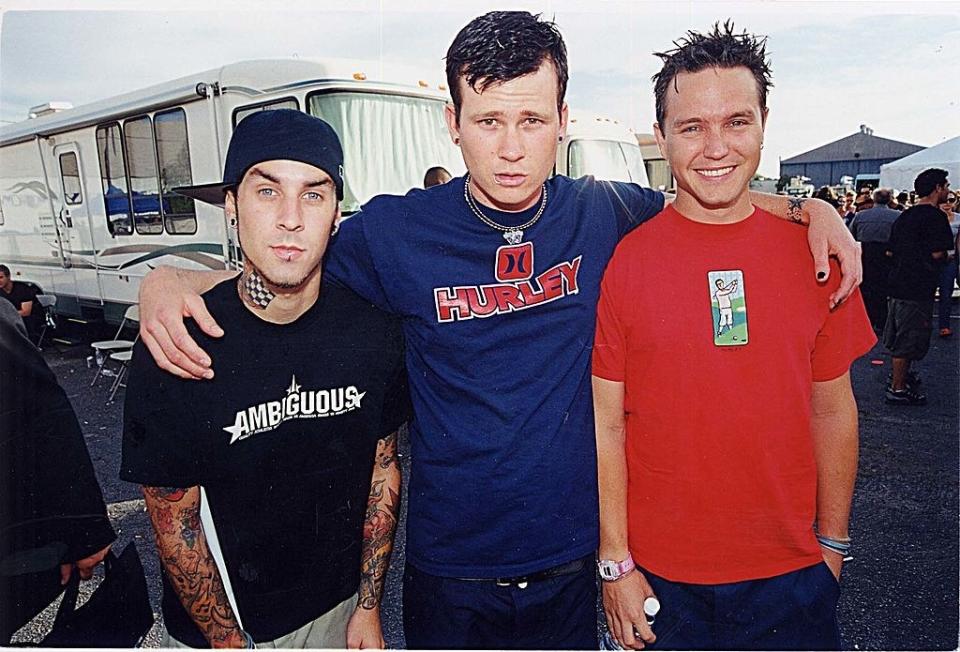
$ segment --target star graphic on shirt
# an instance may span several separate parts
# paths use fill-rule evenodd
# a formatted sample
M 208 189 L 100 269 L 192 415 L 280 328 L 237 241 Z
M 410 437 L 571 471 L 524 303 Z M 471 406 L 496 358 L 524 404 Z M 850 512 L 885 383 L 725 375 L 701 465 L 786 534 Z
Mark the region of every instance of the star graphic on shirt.
M 242 423 L 238 417 L 232 426 L 225 427 L 222 429 L 231 434 L 231 438 L 229 443 L 232 444 L 241 438 L 243 427 Z
M 288 395 L 298 392 L 300 390 L 301 386 L 296 383 L 295 375 L 293 375 L 291 384 L 287 391 Z

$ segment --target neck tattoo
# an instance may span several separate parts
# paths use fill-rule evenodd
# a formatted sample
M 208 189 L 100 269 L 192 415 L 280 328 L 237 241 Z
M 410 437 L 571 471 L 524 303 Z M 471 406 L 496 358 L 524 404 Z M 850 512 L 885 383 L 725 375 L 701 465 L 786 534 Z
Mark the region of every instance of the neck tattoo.
M 255 269 L 251 269 L 249 273 L 244 272 L 238 280 L 238 290 L 243 298 L 251 305 L 258 309 L 266 309 L 276 295 L 267 288 L 262 277 Z

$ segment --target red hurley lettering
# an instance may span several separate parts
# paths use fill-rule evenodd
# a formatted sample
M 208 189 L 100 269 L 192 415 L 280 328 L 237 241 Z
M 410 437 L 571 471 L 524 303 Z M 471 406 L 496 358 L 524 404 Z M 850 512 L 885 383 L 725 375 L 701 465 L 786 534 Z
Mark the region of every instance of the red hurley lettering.
M 463 286 L 434 289 L 436 311 L 438 322 L 445 323 L 489 316 L 527 309 L 539 305 L 548 303 L 579 292 L 578 277 L 582 255 L 569 262 L 562 262 L 543 272 L 532 281 L 508 282 L 478 286 Z

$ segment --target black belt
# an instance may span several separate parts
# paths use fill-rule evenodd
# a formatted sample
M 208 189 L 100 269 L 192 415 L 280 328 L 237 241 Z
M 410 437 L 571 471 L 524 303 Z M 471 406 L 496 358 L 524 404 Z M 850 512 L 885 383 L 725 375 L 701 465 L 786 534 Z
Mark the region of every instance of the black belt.
M 497 586 L 506 587 L 515 586 L 522 589 L 526 587 L 530 582 L 536 582 L 573 574 L 580 572 L 584 567 L 587 562 L 587 558 L 582 558 L 544 570 L 523 576 L 511 577 L 483 578 L 455 578 L 464 581 L 475 581 L 494 582 Z

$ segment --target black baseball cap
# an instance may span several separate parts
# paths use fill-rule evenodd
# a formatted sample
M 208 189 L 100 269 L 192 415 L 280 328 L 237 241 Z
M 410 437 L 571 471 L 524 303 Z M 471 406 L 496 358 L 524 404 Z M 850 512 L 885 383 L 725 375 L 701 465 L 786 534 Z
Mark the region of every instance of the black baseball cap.
M 250 168 L 261 162 L 276 160 L 293 160 L 313 166 L 326 172 L 334 182 L 338 200 L 343 200 L 343 150 L 337 134 L 327 122 L 297 110 L 289 109 L 262 110 L 246 117 L 237 125 L 231 138 L 227 153 L 222 182 L 174 188 L 176 193 L 218 206 L 224 206 L 226 191 L 236 188 Z

